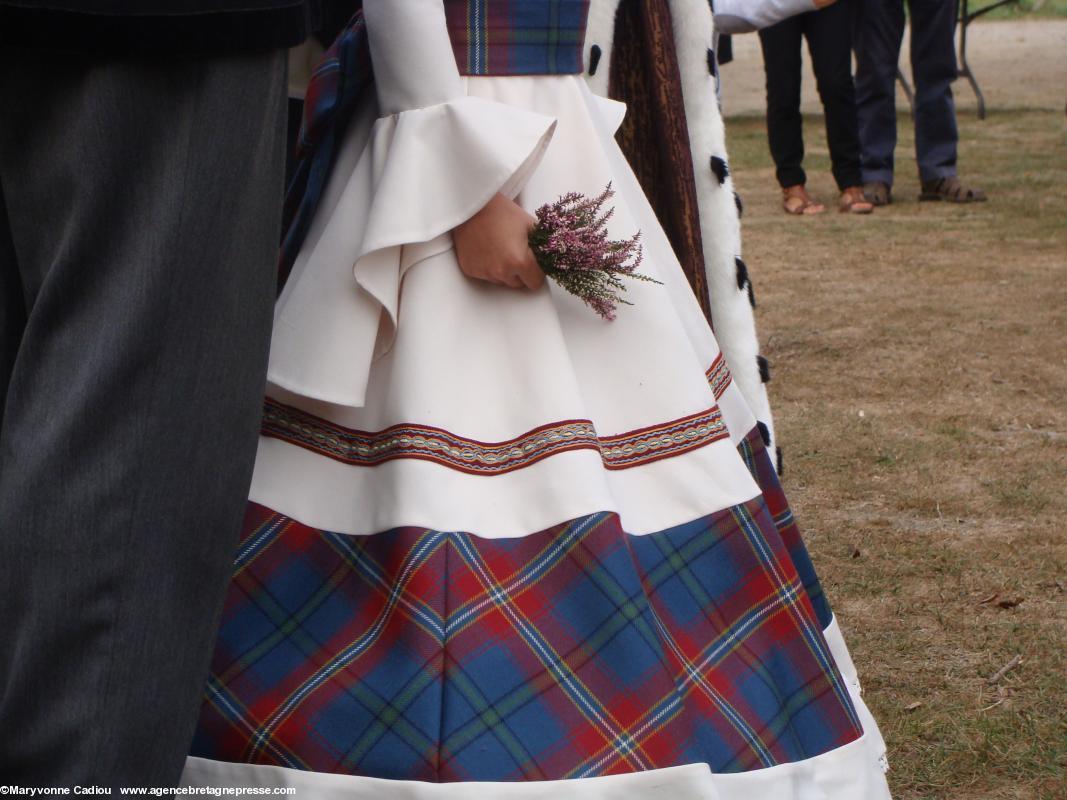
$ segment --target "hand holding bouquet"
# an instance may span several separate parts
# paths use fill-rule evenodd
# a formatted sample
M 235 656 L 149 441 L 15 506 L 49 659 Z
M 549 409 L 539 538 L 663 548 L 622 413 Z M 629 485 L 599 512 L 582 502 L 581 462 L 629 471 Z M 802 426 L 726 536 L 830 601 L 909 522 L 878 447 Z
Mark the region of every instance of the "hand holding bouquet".
M 554 203 L 542 205 L 535 213 L 537 223 L 528 235 L 529 245 L 542 271 L 564 289 L 582 300 L 605 320 L 615 319 L 618 303 L 632 305 L 620 295 L 627 290 L 622 278 L 658 283 L 654 278 L 635 272 L 643 258 L 639 231 L 628 240 L 612 240 L 608 238 L 607 222 L 613 216 L 614 208 L 604 209 L 605 204 L 615 194 L 610 183 L 598 197 L 590 198 L 577 192 L 566 194 Z

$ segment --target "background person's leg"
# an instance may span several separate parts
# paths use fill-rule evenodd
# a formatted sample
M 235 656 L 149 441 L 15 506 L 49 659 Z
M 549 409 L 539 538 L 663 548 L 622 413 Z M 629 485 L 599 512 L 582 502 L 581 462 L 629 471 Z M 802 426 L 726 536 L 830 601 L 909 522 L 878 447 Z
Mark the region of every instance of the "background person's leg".
M 766 83 L 768 140 L 772 157 L 775 162 L 777 180 L 782 187 L 802 185 L 807 181 L 802 165 L 804 150 L 800 108 L 801 94 L 801 21 L 795 17 L 759 31 L 765 67 Z
M 954 38 L 958 8 L 956 0 L 908 0 L 911 19 L 911 59 L 915 88 L 915 144 L 920 180 L 924 182 L 956 175 L 958 132 L 951 84 L 958 77 Z
M 836 4 L 809 15 L 805 30 L 819 93 L 823 105 L 828 145 L 832 164 L 832 172 L 839 189 L 860 186 L 862 182 L 857 114 L 852 73 L 852 0 L 841 0 Z
M 860 0 L 856 8 L 854 47 L 857 61 L 855 81 L 858 126 L 862 155 L 862 177 L 864 182 L 879 181 L 891 187 L 893 181 L 894 152 L 897 139 L 896 124 L 895 91 L 896 77 L 905 21 L 903 0 Z
M 0 176 L 27 315 L 10 381 L 0 438 L 0 686 L 0 773 L 8 783 L 28 785 L 164 785 L 177 781 L 192 734 L 250 480 L 262 397 L 272 311 L 284 160 L 285 54 L 176 60 L 96 60 L 66 54 L 0 51 Z

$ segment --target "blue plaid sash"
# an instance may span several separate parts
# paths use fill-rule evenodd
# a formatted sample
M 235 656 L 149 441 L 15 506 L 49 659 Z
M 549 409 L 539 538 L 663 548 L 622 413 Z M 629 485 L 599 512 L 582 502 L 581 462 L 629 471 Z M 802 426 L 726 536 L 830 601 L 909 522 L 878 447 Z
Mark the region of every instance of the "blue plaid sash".
M 351 19 L 325 53 L 313 73 L 305 96 L 304 113 L 295 153 L 297 164 L 287 192 L 283 209 L 283 235 L 279 263 L 279 287 L 284 285 L 305 237 L 318 205 L 336 155 L 336 151 L 362 91 L 370 84 L 372 76 L 369 47 L 361 8 Z

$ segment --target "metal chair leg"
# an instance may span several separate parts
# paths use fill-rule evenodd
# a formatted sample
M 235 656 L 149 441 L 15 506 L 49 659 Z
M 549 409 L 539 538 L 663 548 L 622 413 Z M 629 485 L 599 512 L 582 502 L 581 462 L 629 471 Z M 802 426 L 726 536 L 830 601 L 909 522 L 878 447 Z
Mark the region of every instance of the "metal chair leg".
M 1018 3 L 1020 0 L 999 0 L 978 9 L 973 13 L 969 11 L 969 0 L 960 0 L 961 6 L 960 23 L 959 74 L 968 80 L 977 99 L 978 119 L 983 121 L 986 117 L 986 106 L 984 96 L 967 60 L 967 31 L 971 22 L 997 8 Z
M 967 32 L 970 22 L 975 18 L 968 11 L 968 0 L 962 0 L 962 16 L 960 22 L 960 37 L 959 58 L 960 64 L 959 73 L 962 77 L 966 78 L 975 94 L 977 101 L 977 118 L 983 121 L 986 117 L 986 108 L 984 96 L 971 69 L 967 60 Z

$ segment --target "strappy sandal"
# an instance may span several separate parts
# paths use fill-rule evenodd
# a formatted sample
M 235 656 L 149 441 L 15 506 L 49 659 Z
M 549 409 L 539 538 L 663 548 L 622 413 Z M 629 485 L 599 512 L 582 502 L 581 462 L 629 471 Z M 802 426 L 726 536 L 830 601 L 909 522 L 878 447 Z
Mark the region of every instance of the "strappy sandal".
M 955 175 L 948 177 L 922 182 L 921 187 L 920 201 L 943 201 L 957 203 L 983 202 L 987 200 L 986 194 L 980 189 L 963 185 Z
M 874 204 L 865 198 L 863 189 L 858 186 L 844 188 L 839 198 L 838 207 L 839 212 L 855 214 L 871 214 L 874 209 Z
M 783 188 L 783 209 L 788 215 L 807 216 L 824 213 L 826 207 L 817 201 L 808 193 L 802 184 Z
M 863 189 L 863 193 L 866 200 L 874 206 L 886 206 L 892 203 L 891 187 L 887 183 L 880 181 L 871 181 L 864 184 Z

